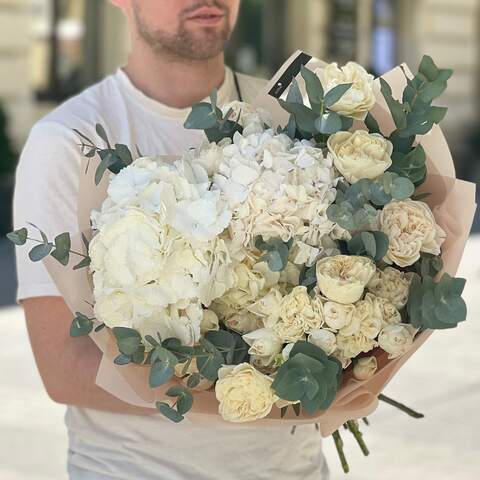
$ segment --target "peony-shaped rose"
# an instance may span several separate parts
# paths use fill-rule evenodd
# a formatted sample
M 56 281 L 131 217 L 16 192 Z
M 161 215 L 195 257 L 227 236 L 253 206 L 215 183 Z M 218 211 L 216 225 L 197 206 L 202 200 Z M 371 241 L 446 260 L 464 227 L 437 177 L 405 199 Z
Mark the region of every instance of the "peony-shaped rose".
M 122 218 L 103 226 L 102 230 L 94 237 L 89 246 L 89 253 L 91 260 L 91 271 L 103 271 L 103 279 L 106 285 L 112 288 L 144 285 L 157 279 L 161 271 L 164 260 L 170 249 L 170 243 L 165 227 L 138 209 L 128 209 Z
M 384 298 L 378 297 L 370 293 L 367 293 L 364 301 L 370 303 L 373 311 L 374 316 L 381 319 L 382 328 L 388 325 L 400 324 L 402 320 L 400 312 L 398 310 L 391 302 Z
M 303 338 L 314 330 L 322 327 L 323 323 L 323 308 L 320 299 L 312 299 L 304 286 L 297 286 L 287 295 L 282 299 L 279 309 L 279 317 L 273 325 L 269 325 L 283 342 L 283 343 L 294 342 Z
M 308 341 L 313 344 L 320 348 L 328 355 L 332 355 L 336 351 L 337 347 L 336 341 L 336 337 L 334 333 L 328 330 L 324 329 L 318 329 L 311 332 L 308 337 Z
M 413 273 L 408 273 L 402 272 L 392 267 L 386 267 L 383 271 L 378 269 L 367 286 L 367 289 L 376 296 L 390 301 L 399 311 L 406 306 L 408 300 L 410 285 L 413 277 Z
M 384 324 L 383 319 L 383 312 L 380 308 L 376 308 L 377 306 L 374 295 L 367 294 L 366 298 L 356 303 L 355 308 L 355 315 L 359 320 L 359 332 L 369 339 L 371 340 L 376 339 Z
M 396 358 L 406 353 L 411 348 L 417 329 L 408 324 L 399 324 L 395 325 L 389 325 L 383 328 L 378 339 L 379 345 L 383 350 L 389 354 L 388 358 L 391 359 Z
M 343 304 L 352 304 L 359 300 L 363 294 L 365 286 L 368 284 L 376 270 L 375 263 L 370 259 L 366 257 L 357 256 L 337 255 L 319 260 L 316 267 L 318 287 L 323 295 L 332 301 Z
M 404 201 L 394 201 L 384 207 L 380 215 L 380 230 L 389 237 L 389 247 L 384 261 L 390 264 L 394 263 L 401 267 L 409 266 L 419 260 L 421 252 L 436 255 L 441 254 L 441 246 L 447 236 L 442 228 L 437 225 L 434 217 L 428 205 L 423 202 L 408 199 Z
M 377 370 L 378 366 L 377 364 L 377 360 L 375 356 L 371 356 L 367 357 L 363 357 L 358 359 L 355 363 L 353 370 L 353 374 L 355 378 L 360 381 L 366 380 L 370 378 L 374 375 Z
M 336 336 L 338 350 L 340 353 L 340 357 L 346 359 L 352 359 L 356 357 L 361 353 L 366 353 L 370 351 L 378 345 L 374 340 L 368 338 L 364 335 L 359 332 L 353 335 L 347 336 L 340 334 Z
M 261 373 L 248 363 L 243 363 L 236 366 L 224 366 L 218 371 L 219 379 L 215 386 L 216 399 L 220 402 L 219 412 L 224 420 L 237 423 L 254 421 L 265 417 L 270 413 L 274 404 L 278 399 L 271 387 L 273 380 L 269 377 Z
M 340 100 L 330 108 L 340 114 L 360 120 L 364 120 L 368 112 L 372 109 L 376 102 L 374 82 L 374 77 L 365 70 L 362 66 L 355 62 L 349 62 L 344 66 L 339 68 L 337 63 L 332 63 L 323 68 L 319 68 L 315 72 L 320 79 L 326 93 L 333 88 L 341 84 L 352 83 L 352 86 Z
M 362 130 L 358 130 L 352 133 L 342 131 L 330 136 L 327 142 L 328 148 L 334 160 L 334 165 L 350 184 L 354 184 L 359 180 L 363 178 L 374 180 L 384 173 L 392 164 L 391 156 L 393 152 L 393 144 L 381 135 L 375 133 L 371 134 Z

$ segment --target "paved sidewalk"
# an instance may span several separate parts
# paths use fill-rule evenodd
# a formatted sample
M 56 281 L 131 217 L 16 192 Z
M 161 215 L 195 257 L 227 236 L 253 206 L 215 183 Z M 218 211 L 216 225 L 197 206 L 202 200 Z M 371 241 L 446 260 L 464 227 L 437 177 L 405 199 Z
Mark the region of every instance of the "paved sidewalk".
M 324 445 L 332 472 L 332 480 L 349 479 L 356 480 L 480 480 L 480 377 L 480 296 L 480 236 L 470 239 L 460 274 L 468 279 L 465 298 L 469 306 L 469 321 L 456 330 L 436 333 L 414 356 L 391 383 L 385 393 L 427 414 L 424 420 L 414 420 L 384 404 L 370 418 L 371 426 L 364 428 L 364 436 L 372 452 L 369 458 L 364 458 L 355 443 L 346 434 L 346 451 L 350 462 L 352 473 L 347 477 L 341 472 L 332 441 L 326 438 Z M 63 425 L 64 407 L 52 403 L 43 391 L 30 350 L 21 311 L 16 306 L 0 310 L 0 324 L 2 328 L 0 341 L 0 480 L 66 480 L 65 468 L 66 436 Z

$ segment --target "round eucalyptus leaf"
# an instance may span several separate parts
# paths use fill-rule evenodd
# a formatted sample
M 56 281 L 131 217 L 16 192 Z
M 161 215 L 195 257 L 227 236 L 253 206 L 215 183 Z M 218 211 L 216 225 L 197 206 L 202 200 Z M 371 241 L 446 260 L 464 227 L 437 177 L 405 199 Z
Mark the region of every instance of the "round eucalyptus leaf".
M 342 118 L 335 112 L 330 112 L 322 115 L 316 119 L 315 123 L 315 127 L 317 131 L 325 135 L 330 135 L 335 133 L 342 129 Z
M 398 177 L 393 180 L 391 187 L 391 193 L 392 197 L 396 200 L 404 200 L 412 196 L 415 190 L 415 186 L 408 178 L 402 177 Z

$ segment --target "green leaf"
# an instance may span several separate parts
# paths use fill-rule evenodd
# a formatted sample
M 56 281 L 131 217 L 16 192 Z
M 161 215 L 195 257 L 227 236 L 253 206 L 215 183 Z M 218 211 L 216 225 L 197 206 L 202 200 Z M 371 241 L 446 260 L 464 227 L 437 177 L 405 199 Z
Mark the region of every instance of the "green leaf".
M 433 81 L 437 79 L 439 72 L 438 68 L 431 57 L 427 55 L 424 55 L 419 66 L 419 72 L 425 76 L 429 81 Z
M 319 115 L 309 108 L 302 104 L 288 103 L 280 99 L 278 101 L 283 108 L 294 116 L 296 123 L 299 129 L 305 132 L 312 133 L 312 134 L 316 132 L 315 125 L 315 121 Z
M 142 340 L 140 333 L 135 330 L 129 328 L 121 327 L 116 327 L 112 330 L 117 342 L 118 347 L 120 352 L 128 356 L 134 355 L 137 351 L 143 347 Z
M 352 83 L 342 84 L 338 85 L 331 89 L 325 94 L 324 99 L 324 103 L 325 107 L 329 108 L 335 105 L 353 85 Z
M 320 113 L 320 107 L 323 100 L 324 95 L 324 91 L 320 80 L 316 74 L 306 67 L 302 65 L 301 70 L 301 75 L 305 81 L 307 93 L 312 109 Z
M 430 118 L 433 123 L 438 124 L 443 121 L 448 111 L 448 107 L 432 106 L 430 108 Z
M 393 119 L 397 128 L 401 129 L 406 126 L 406 114 L 402 104 L 393 98 L 391 88 L 388 84 L 384 79 L 380 77 L 379 79 L 381 84 L 381 92 L 385 99 L 388 106 Z
M 398 177 L 393 180 L 391 187 L 391 194 L 394 199 L 400 201 L 404 200 L 411 197 L 415 191 L 415 187 L 413 183 L 407 178 L 403 177 Z
M 223 356 L 214 345 L 205 338 L 200 339 L 201 347 L 199 352 L 201 356 L 196 356 L 197 366 L 200 374 L 209 380 L 214 381 L 218 380 L 218 371 L 224 363 L 224 358 Z
M 178 398 L 176 406 L 179 414 L 183 415 L 190 411 L 193 405 L 193 397 L 190 391 L 183 386 L 179 385 L 170 388 L 166 393 L 167 396 L 172 397 L 176 397 Z
M 365 122 L 364 122 L 366 126 L 370 133 L 381 133 L 380 130 L 378 123 L 371 113 L 369 112 L 366 117 Z
M 175 367 L 178 362 L 176 356 L 167 350 L 161 347 L 156 347 L 151 359 L 152 363 L 149 378 L 149 384 L 151 388 L 155 388 L 165 384 L 175 375 Z
M 119 354 L 114 360 L 114 364 L 117 365 L 121 366 L 126 365 L 131 363 L 131 360 L 129 356 L 123 354 Z
M 206 130 L 212 128 L 216 126 L 218 120 L 216 115 L 216 111 L 212 110 L 212 105 L 205 102 L 201 102 L 193 105 L 192 109 L 184 124 L 185 129 L 189 129 Z
M 54 239 L 55 245 L 55 250 L 50 255 L 60 263 L 65 266 L 68 264 L 70 256 L 71 241 L 70 234 L 67 232 L 59 235 Z
M 70 329 L 70 337 L 77 337 L 89 335 L 93 329 L 93 320 L 89 318 L 80 312 L 76 312 L 75 317 L 72 322 Z
M 107 134 L 104 128 L 101 124 L 97 123 L 95 127 L 97 135 L 106 143 L 109 149 L 111 148 Z
M 190 375 L 187 380 L 187 386 L 192 389 L 197 387 L 200 384 L 202 376 L 198 373 L 194 373 Z
M 335 133 L 342 129 L 342 118 L 337 113 L 333 112 L 328 113 L 324 114 L 317 118 L 315 122 L 315 128 L 321 133 L 325 135 L 330 135 Z
M 99 185 L 102 179 L 104 174 L 107 170 L 108 169 L 115 164 L 116 160 L 115 156 L 111 153 L 106 154 L 99 164 L 95 173 L 95 185 Z
M 120 144 L 115 144 L 115 151 L 117 156 L 122 162 L 125 166 L 129 165 L 133 162 L 133 158 L 130 150 L 126 145 Z
M 447 81 L 437 80 L 427 84 L 420 90 L 420 97 L 423 102 L 428 103 L 432 102 L 436 98 L 440 96 L 447 88 Z
M 40 261 L 49 255 L 53 248 L 53 245 L 49 243 L 45 244 L 41 244 L 34 247 L 29 253 L 29 257 L 32 262 L 38 262 Z
M 303 99 L 298 83 L 295 78 L 292 81 L 289 91 L 286 98 L 287 103 L 292 103 L 303 104 Z
M 83 268 L 89 267 L 91 263 L 91 258 L 89 257 L 84 257 L 79 263 L 73 267 L 73 270 L 77 270 Z
M 28 230 L 25 228 L 21 228 L 21 229 L 11 232 L 6 235 L 8 240 L 18 246 L 24 245 L 26 243 L 28 235 Z
M 184 420 L 184 417 L 166 403 L 164 402 L 157 402 L 156 404 L 156 408 L 167 418 L 175 423 L 179 423 Z

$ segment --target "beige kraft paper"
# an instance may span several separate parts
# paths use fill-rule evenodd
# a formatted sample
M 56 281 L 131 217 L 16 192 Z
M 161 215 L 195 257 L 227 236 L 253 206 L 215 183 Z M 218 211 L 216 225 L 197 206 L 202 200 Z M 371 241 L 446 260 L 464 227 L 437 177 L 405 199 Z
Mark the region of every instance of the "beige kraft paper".
M 462 256 L 472 223 L 475 210 L 475 185 L 455 179 L 455 171 L 451 154 L 441 129 L 435 125 L 430 133 L 417 139 L 425 149 L 428 159 L 428 179 L 420 190 L 431 193 L 426 201 L 433 209 L 437 222 L 448 234 L 443 247 L 444 272 L 455 275 Z M 411 349 L 400 358 L 388 360 L 386 354 L 378 349 L 374 352 L 378 359 L 379 368 L 375 375 L 366 381 L 356 381 L 350 373 L 346 372 L 335 400 L 329 409 L 313 416 L 303 414 L 297 418 L 290 409 L 285 418 L 280 420 L 280 410 L 275 407 L 267 418 L 255 422 L 256 426 L 269 424 L 288 425 L 319 422 L 322 436 L 328 436 L 348 420 L 369 416 L 376 409 L 378 402 L 377 397 L 400 368 L 432 333 L 428 331 L 417 336 Z M 156 401 L 163 400 L 165 391 L 177 380 L 157 389 L 150 389 L 148 382 L 148 366 L 129 365 L 117 366 L 112 362 L 119 353 L 111 332 L 106 328 L 90 336 L 103 353 L 96 380 L 97 385 L 127 403 L 142 407 L 154 407 Z M 93 316 L 93 301 L 91 280 L 87 269 L 72 271 L 75 258 L 68 267 L 64 267 L 49 257 L 45 262 L 50 273 L 71 311 Z M 109 175 L 105 175 L 99 186 L 95 188 L 94 175 L 98 160 L 90 160 L 89 170 L 85 172 L 86 163 L 81 167 L 78 206 L 78 219 L 79 231 L 91 238 L 90 211 L 100 208 L 106 196 Z M 198 423 L 224 422 L 218 413 L 218 404 L 213 391 L 195 393 L 194 408 L 188 415 L 189 420 Z M 255 105 L 268 109 L 273 114 L 277 124 L 285 124 L 289 115 L 278 106 L 278 102 L 267 93 L 300 52 L 298 50 L 276 74 L 264 91 L 256 100 Z M 394 125 L 383 97 L 377 93 L 377 104 L 371 112 L 387 136 L 393 130 Z M 398 67 L 382 76 L 392 87 L 394 97 L 400 98 L 406 82 L 402 70 Z M 79 251 L 84 249 L 79 232 L 72 240 L 72 249 Z M 326 64 L 318 59 L 312 59 L 307 66 L 313 70 Z M 304 90 L 303 82 L 300 75 L 296 78 Z M 354 128 L 363 128 L 362 122 L 357 122 Z M 177 157 L 163 157 L 167 161 L 174 161 Z M 403 65 L 409 77 L 412 73 Z M 243 424 L 239 427 L 247 428 L 249 424 Z

